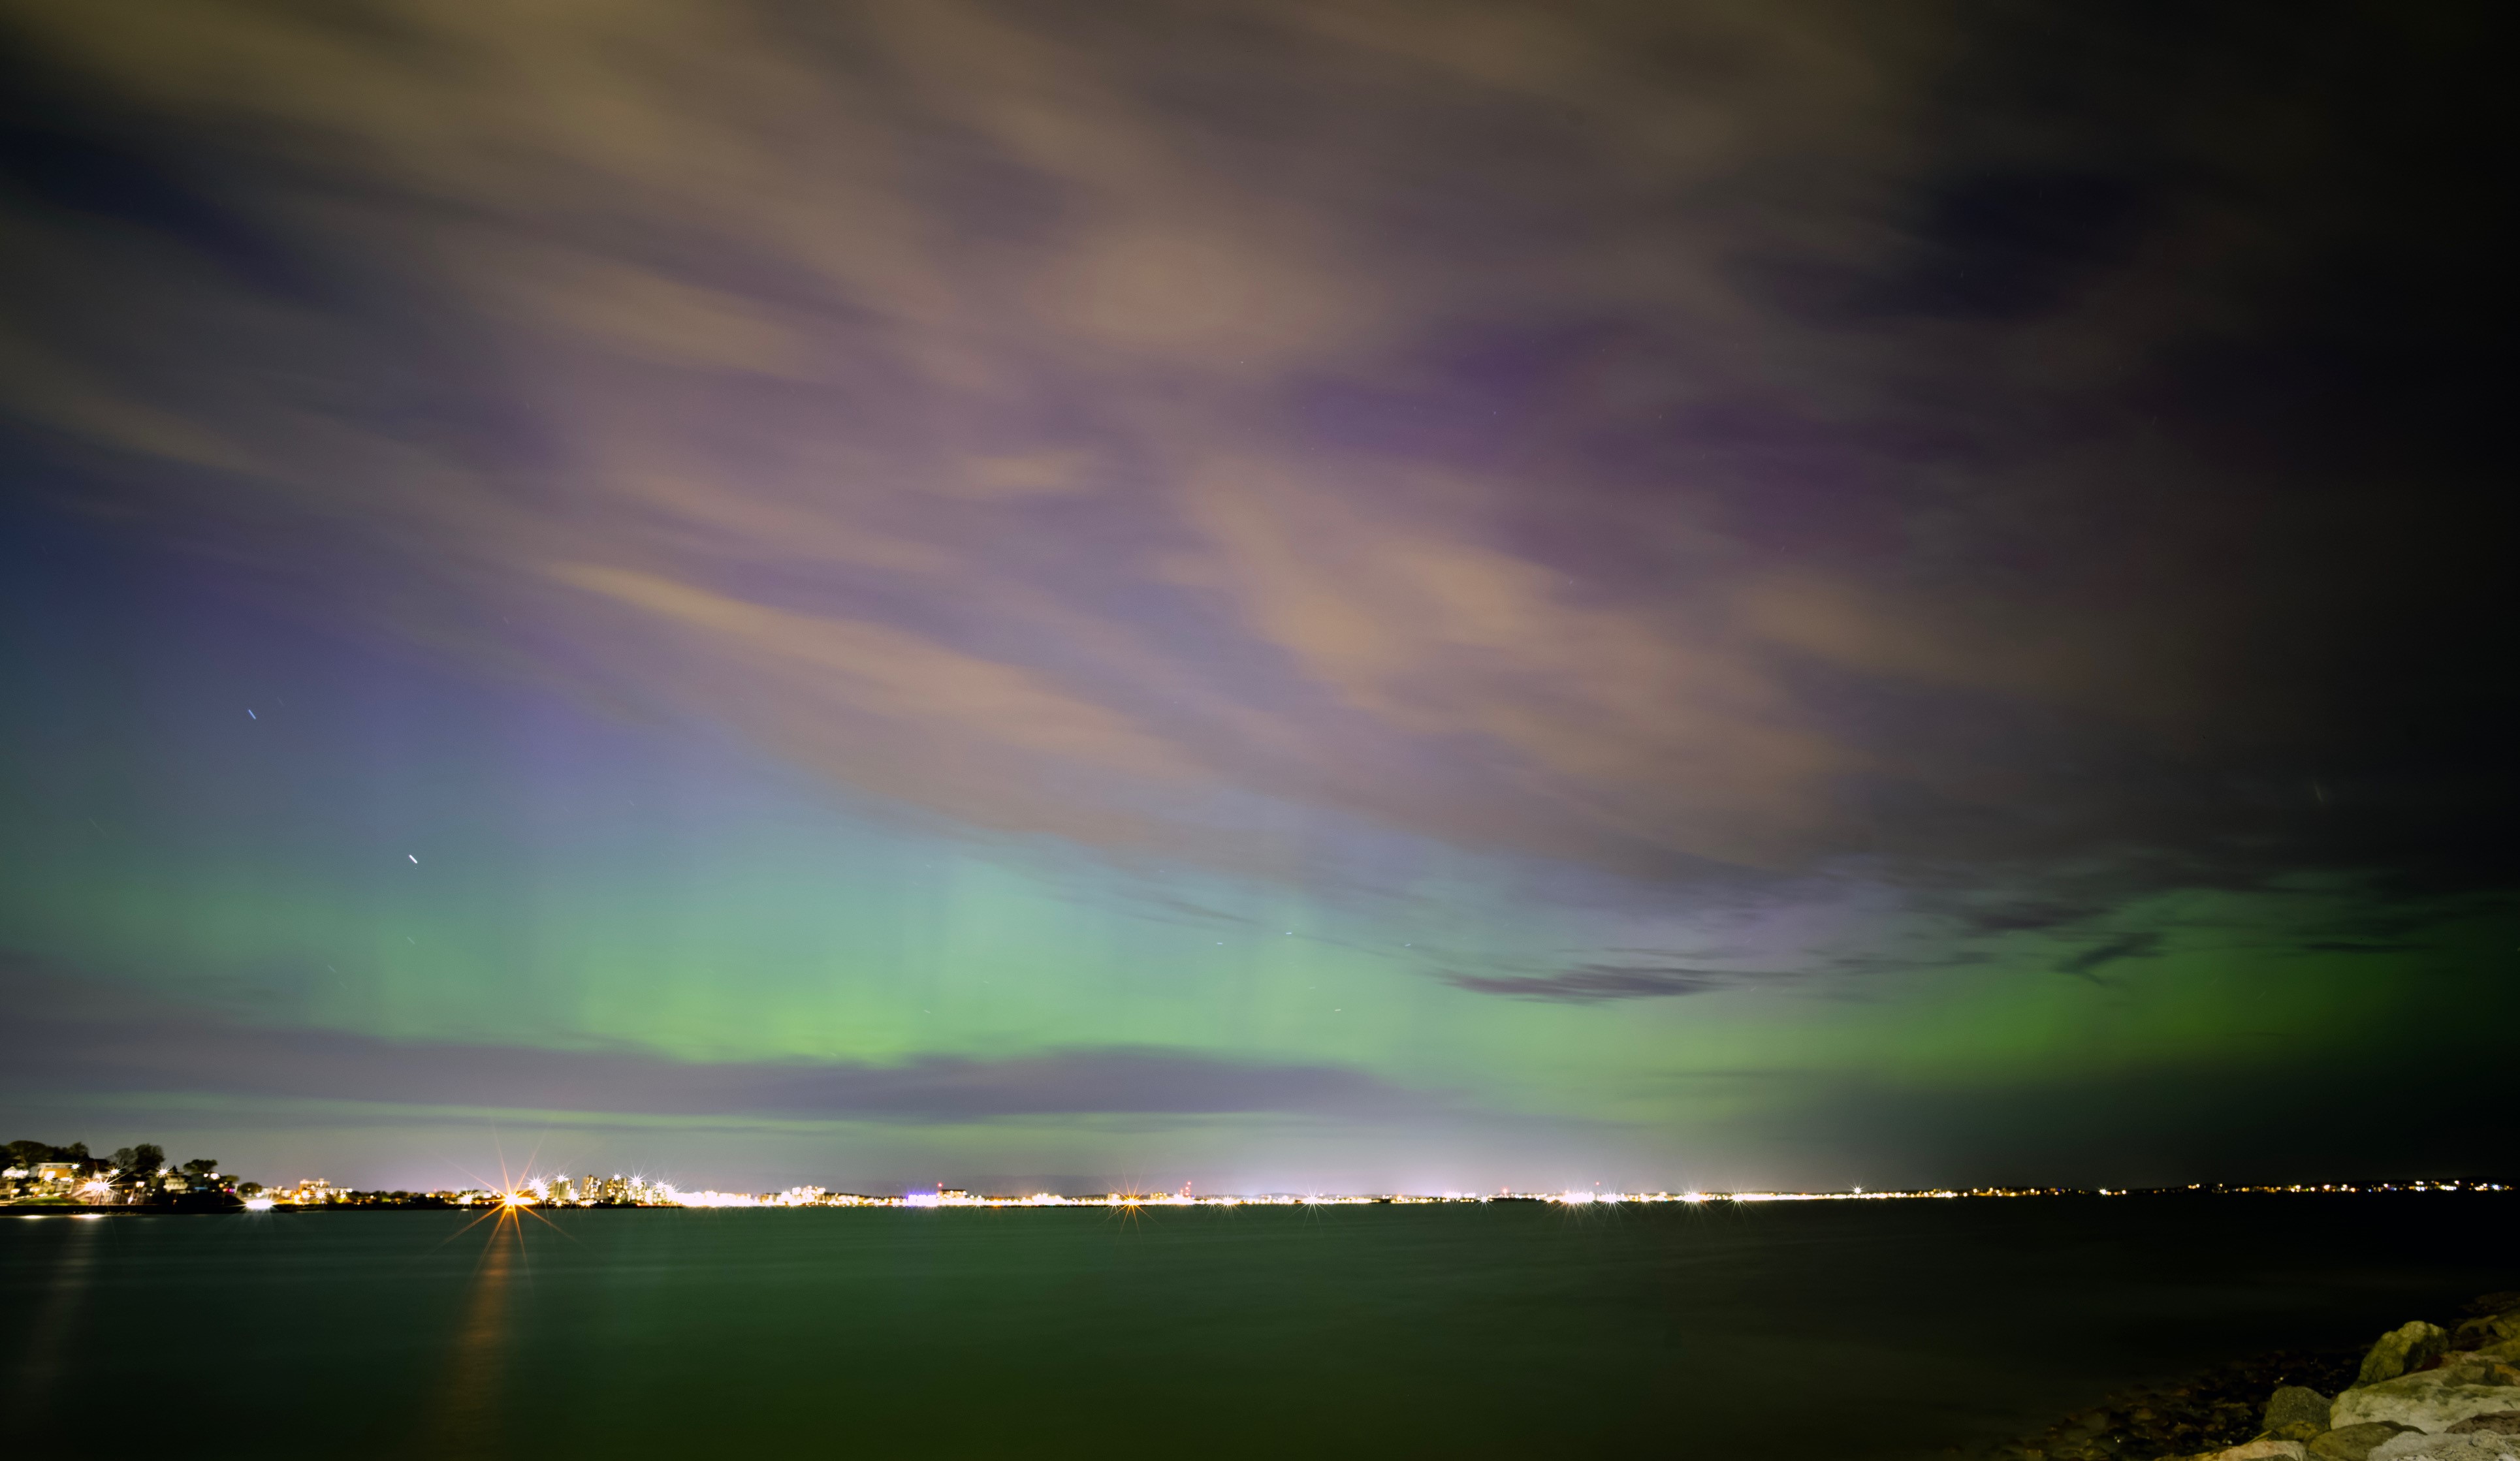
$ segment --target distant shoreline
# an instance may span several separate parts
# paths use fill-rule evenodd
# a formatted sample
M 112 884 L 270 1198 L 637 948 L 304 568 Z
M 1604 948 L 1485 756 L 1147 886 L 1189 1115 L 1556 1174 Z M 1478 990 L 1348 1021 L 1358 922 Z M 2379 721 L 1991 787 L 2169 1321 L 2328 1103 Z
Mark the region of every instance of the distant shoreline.
M 2501 1195 L 2520 1189 L 2520 1185 L 2493 1180 L 2395 1183 L 2100 1189 L 2003 1188 L 1825 1193 L 1560 1193 L 1513 1192 L 1495 1194 L 1246 1194 L 1189 1197 L 1176 1194 L 968 1195 L 961 1193 L 851 1194 L 805 1188 L 768 1194 L 688 1193 L 683 1201 L 559 1203 L 489 1193 L 385 1195 L 349 1192 L 342 1201 L 252 1203 L 240 1199 L 81 1205 L 43 1201 L 0 1203 L 0 1217 L 186 1217 L 400 1211 L 478 1213 L 505 1210 L 541 1212 L 764 1210 L 821 1208 L 912 1210 L 1112 1209 L 1195 1209 L 1552 1205 L 1573 1208 L 1639 1206 L 1751 1206 L 1772 1203 L 1919 1200 L 2079 1199 L 2430 1195 Z

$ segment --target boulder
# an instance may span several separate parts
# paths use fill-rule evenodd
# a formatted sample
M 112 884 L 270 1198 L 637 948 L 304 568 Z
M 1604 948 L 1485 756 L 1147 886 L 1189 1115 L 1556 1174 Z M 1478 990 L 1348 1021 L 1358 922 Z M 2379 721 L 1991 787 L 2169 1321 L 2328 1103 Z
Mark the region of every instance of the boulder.
M 2307 1461 L 2307 1451 L 2300 1441 L 2260 1438 L 2226 1449 L 2199 1454 L 2193 1461 Z
M 2520 1387 L 2520 1368 L 2497 1355 L 2481 1352 L 2463 1352 L 2453 1351 L 2443 1356 L 2433 1368 L 2448 1377 L 2448 1383 L 2493 1387 Z
M 2520 1461 L 2520 1443 L 2508 1437 L 2472 1435 L 2455 1436 L 2405 1433 L 2381 1443 L 2369 1452 L 2366 1461 Z
M 2482 1315 L 2463 1320 L 2452 1333 L 2452 1348 L 2461 1350 L 2481 1349 L 2520 1338 L 2520 1308 L 2507 1312 Z
M 2395 1379 L 2416 1369 L 2449 1350 L 2449 1334 L 2439 1326 L 2423 1321 L 2411 1321 L 2381 1337 L 2364 1357 L 2357 1381 L 2358 1385 L 2365 1386 Z
M 2520 1436 L 2520 1408 L 2472 1416 L 2450 1427 L 2447 1434 L 2458 1435 L 2473 1434 L 2487 1434 Z
M 2443 1432 L 2468 1417 L 2514 1408 L 2515 1392 L 2509 1385 L 2458 1384 L 2463 1368 L 2453 1367 L 2422 1372 L 2376 1384 L 2350 1388 L 2339 1395 L 2331 1408 L 2330 1423 L 2337 1428 L 2371 1422 L 2388 1422 L 2426 1432 Z
M 2330 1429 L 2331 1398 L 2306 1387 L 2286 1386 L 2276 1389 L 2266 1408 L 2262 1427 L 2268 1435 L 2276 1439 L 2307 1441 Z
M 2312 1461 L 2366 1461 L 2372 1448 L 2394 1437 L 2408 1432 L 2408 1428 L 2388 1423 L 2364 1423 L 2332 1430 L 2309 1442 L 2306 1448 Z

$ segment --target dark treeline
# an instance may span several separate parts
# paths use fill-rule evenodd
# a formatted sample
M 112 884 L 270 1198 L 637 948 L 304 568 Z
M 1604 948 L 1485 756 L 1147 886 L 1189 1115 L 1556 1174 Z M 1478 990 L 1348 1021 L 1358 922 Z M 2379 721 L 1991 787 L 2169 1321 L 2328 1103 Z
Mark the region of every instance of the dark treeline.
M 58 1200 L 97 1199 L 120 1202 L 195 1194 L 249 1195 L 260 1190 L 258 1183 L 241 1181 L 221 1170 L 216 1158 L 195 1158 L 170 1168 L 162 1146 L 142 1142 L 103 1155 L 92 1154 L 83 1141 L 63 1146 L 36 1140 L 14 1140 L 7 1144 L 6 1195 L 12 1199 Z

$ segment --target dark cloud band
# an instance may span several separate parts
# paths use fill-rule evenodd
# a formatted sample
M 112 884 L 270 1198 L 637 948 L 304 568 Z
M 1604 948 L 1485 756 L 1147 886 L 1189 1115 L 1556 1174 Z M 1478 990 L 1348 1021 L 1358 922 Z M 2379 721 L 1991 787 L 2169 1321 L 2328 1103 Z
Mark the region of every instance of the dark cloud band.
M 1688 996 L 1734 988 L 1768 976 L 1693 968 L 1643 968 L 1600 965 L 1578 968 L 1548 976 L 1481 976 L 1458 973 L 1446 976 L 1445 983 L 1469 992 L 1536 1001 L 1578 1004 Z
M 40 978 L 3 986 L 15 1010 L 11 1058 L 0 1066 L 0 1087 L 56 1096 L 114 1092 L 177 1092 L 659 1116 L 768 1116 L 921 1123 L 1067 1115 L 1211 1115 L 1262 1113 L 1367 1119 L 1434 1112 L 1447 1103 L 1340 1065 L 1244 1060 L 1198 1051 L 1131 1046 L 1057 1049 L 999 1058 L 937 1053 L 888 1065 L 844 1061 L 694 1062 L 641 1050 L 394 1040 L 332 1030 L 265 1027 L 122 991 Z

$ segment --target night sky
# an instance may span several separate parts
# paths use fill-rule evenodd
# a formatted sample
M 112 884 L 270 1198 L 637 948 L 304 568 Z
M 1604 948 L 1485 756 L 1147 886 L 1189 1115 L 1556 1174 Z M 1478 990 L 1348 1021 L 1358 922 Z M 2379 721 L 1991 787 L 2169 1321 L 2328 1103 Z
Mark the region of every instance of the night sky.
M 2501 112 L 2487 6 L 663 3 L 9 4 L 0 7 L 0 1138 L 162 1143 L 258 1177 L 437 1187 L 536 1165 L 654 1173 L 687 1185 L 1136 1184 L 1228 1190 L 2296 1180 L 2508 1172 L 2508 1051 L 2520 1016 Z

